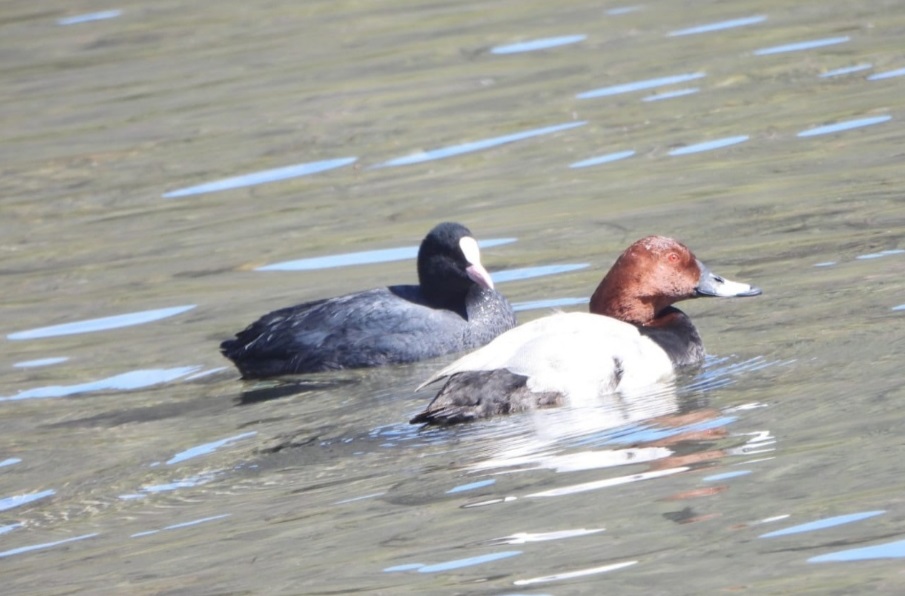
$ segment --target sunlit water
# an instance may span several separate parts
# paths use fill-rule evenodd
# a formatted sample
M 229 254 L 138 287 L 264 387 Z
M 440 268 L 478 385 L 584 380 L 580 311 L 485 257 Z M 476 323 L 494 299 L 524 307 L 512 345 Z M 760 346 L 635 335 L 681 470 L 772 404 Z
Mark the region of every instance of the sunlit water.
M 344 2 L 66 4 L 37 1 L 4 7 L 0 45 L 4 53 L 0 265 L 4 280 L 0 396 L 0 552 L 4 593 L 483 593 L 505 594 L 902 593 L 905 538 L 901 444 L 905 390 L 905 177 L 902 173 L 905 8 L 895 3 L 695 3 L 617 4 Z M 437 389 L 412 390 L 453 356 L 399 368 L 244 383 L 218 352 L 218 343 L 269 309 L 414 278 L 414 246 L 441 220 L 462 221 L 482 240 L 484 262 L 524 322 L 557 309 L 580 310 L 617 253 L 639 236 L 656 233 L 679 236 L 717 273 L 763 287 L 759 299 L 687 303 L 711 353 L 705 366 L 643 396 L 528 414 L 449 429 L 420 429 L 406 423 Z

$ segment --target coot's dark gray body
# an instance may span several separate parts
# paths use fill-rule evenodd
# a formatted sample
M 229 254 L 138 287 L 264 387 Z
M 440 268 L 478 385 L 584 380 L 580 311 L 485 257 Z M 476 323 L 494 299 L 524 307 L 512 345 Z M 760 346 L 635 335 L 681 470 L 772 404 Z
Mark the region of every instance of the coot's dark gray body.
M 489 275 L 480 264 L 476 243 L 468 229 L 459 224 L 444 223 L 435 227 L 422 242 L 418 257 L 419 285 L 400 285 L 381 288 L 306 303 L 269 313 L 220 346 L 222 353 L 236 364 L 245 379 L 413 362 L 482 346 L 517 323 L 510 303 L 494 289 Z

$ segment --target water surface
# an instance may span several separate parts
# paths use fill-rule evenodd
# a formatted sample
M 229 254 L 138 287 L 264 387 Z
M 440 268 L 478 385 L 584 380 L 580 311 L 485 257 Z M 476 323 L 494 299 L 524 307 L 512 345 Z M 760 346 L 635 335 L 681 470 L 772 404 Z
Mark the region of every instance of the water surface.
M 614 593 L 900 593 L 905 539 L 901 458 L 905 305 L 903 187 L 903 5 L 885 2 L 761 3 L 676 2 L 605 6 L 594 2 L 461 3 L 361 2 L 163 3 L 70 7 L 41 0 L 6 5 L 2 22 L 3 216 L 0 220 L 0 269 L 4 278 L 0 403 L 0 536 L 4 594 L 67 593 Z M 454 356 L 414 365 L 246 383 L 218 353 L 218 343 L 267 311 L 305 301 L 415 279 L 414 246 L 436 222 L 461 220 L 482 242 L 482 259 L 525 322 L 558 309 L 581 310 L 610 264 L 630 242 L 651 232 L 679 237 L 717 273 L 764 288 L 755 300 L 686 302 L 710 354 L 705 366 L 645 395 L 504 418 L 452 429 L 420 429 L 406 423 L 437 391 L 413 389 Z

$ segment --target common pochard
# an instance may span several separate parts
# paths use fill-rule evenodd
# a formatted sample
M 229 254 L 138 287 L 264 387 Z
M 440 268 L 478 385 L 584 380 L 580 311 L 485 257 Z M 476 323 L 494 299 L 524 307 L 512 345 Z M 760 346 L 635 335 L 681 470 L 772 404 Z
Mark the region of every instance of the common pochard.
M 420 244 L 417 260 L 419 285 L 396 285 L 310 302 L 268 313 L 220 346 L 222 353 L 234 362 L 245 378 L 259 378 L 279 375 L 408 363 L 481 346 L 515 325 L 516 319 L 510 303 L 495 290 L 491 277 L 481 263 L 478 245 L 468 228 L 460 224 L 446 222 L 433 228 Z
M 506 332 L 487 345 L 463 357 L 430 377 L 421 387 L 446 378 L 444 386 L 423 412 L 412 418 L 411 423 L 449 424 L 567 403 L 591 403 L 602 396 L 618 392 L 627 395 L 670 379 L 677 369 L 701 363 L 705 353 L 701 338 L 688 316 L 671 305 L 682 300 L 699 297 L 735 297 L 759 295 L 762 291 L 747 284 L 733 282 L 712 273 L 686 246 L 674 239 L 651 235 L 635 242 L 622 253 L 591 296 L 589 313 L 560 313 L 537 319 Z

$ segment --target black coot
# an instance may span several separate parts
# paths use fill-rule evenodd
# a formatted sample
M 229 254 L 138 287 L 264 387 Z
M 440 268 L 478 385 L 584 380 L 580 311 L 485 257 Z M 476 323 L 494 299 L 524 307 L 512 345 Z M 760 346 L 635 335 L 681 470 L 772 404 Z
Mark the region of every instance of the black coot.
M 482 346 L 517 324 L 510 303 L 494 289 L 490 276 L 481 264 L 477 242 L 465 226 L 455 223 L 441 223 L 431 230 L 420 245 L 417 261 L 419 285 L 395 285 L 306 303 L 268 313 L 220 346 L 222 353 L 234 362 L 245 379 L 412 362 Z

